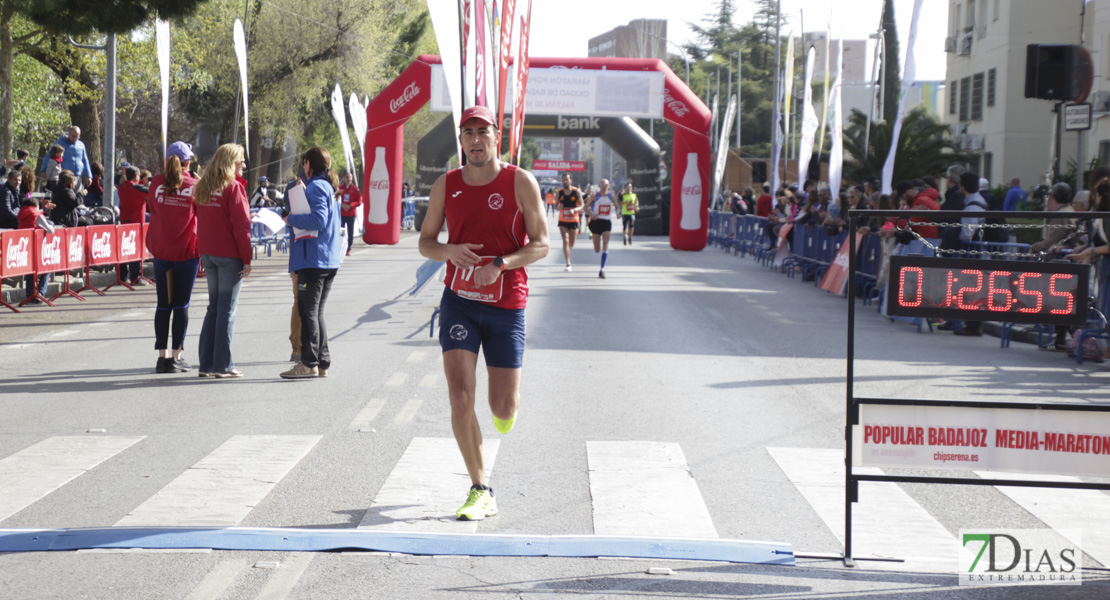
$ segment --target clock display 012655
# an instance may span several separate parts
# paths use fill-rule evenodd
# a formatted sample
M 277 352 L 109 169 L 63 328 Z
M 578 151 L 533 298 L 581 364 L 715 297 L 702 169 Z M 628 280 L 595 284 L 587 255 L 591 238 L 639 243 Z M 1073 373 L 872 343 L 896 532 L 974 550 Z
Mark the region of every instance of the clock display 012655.
M 891 256 L 887 298 L 888 315 L 896 316 L 1069 325 L 1083 325 L 1086 321 L 1090 267 L 1084 264 L 1056 262 L 1037 262 L 942 258 L 914 256 Z

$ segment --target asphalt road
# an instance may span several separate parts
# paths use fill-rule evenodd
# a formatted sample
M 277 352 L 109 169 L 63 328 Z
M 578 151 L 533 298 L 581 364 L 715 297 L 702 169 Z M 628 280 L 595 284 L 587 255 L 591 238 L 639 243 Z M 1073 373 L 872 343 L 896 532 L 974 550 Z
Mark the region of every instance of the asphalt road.
M 958 555 L 927 546 L 967 527 L 1050 528 L 1035 505 L 1055 502 L 1052 490 L 1028 501 L 987 486 L 876 484 L 873 504 L 895 507 L 883 519 L 861 519 L 857 540 L 887 540 L 856 555 L 868 559 L 849 569 L 840 562 L 843 489 L 836 486 L 836 458 L 844 446 L 846 300 L 721 251 L 675 252 L 663 238 L 641 238 L 626 248 L 615 233 L 605 280 L 597 278 L 597 258 L 583 237 L 574 250 L 575 270 L 565 273 L 555 231 L 549 257 L 532 267 L 521 413 L 511 435 L 498 436 L 480 399 L 479 408 L 500 514 L 461 529 L 439 505 L 462 503 L 466 483 L 441 500 L 431 486 L 458 480 L 442 366 L 428 323 L 442 286 L 435 282 L 413 297 L 414 271 L 423 262 L 410 231 L 393 248 L 357 245 L 336 279 L 326 310 L 334 363 L 326 380 L 282 381 L 277 374 L 287 368 L 290 285 L 283 255 L 259 259 L 240 296 L 232 353 L 245 378 L 219 381 L 154 373 L 152 287 L 0 315 L 0 529 L 100 528 L 133 525 L 209 525 L 330 530 L 381 529 L 514 535 L 651 535 L 784 542 L 800 556 L 796 567 L 673 560 L 432 556 L 361 552 L 164 551 L 134 550 L 0 553 L 0 598 L 621 598 L 1098 598 L 1110 595 L 1106 574 L 1105 492 L 1092 492 L 1082 587 L 963 587 L 946 564 Z M 1109 371 L 1019 344 L 1002 351 L 996 338 L 962 338 L 887 322 L 861 304 L 856 331 L 857 395 L 913 398 L 1107 402 Z M 207 294 L 201 281 L 194 295 L 186 357 L 192 363 Z M 1089 504 L 1083 500 L 1066 507 L 1081 514 Z M 479 368 L 479 399 L 487 379 Z M 832 476 L 832 485 L 806 483 Z

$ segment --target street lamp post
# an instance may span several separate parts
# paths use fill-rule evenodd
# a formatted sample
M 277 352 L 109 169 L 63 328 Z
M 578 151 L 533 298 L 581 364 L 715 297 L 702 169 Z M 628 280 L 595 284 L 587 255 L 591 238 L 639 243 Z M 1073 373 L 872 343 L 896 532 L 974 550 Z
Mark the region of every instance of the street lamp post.
M 111 206 L 113 201 L 114 179 L 109 174 L 114 171 L 115 137 L 116 87 L 116 33 L 107 33 L 105 45 L 100 46 L 81 44 L 68 37 L 69 43 L 78 48 L 93 50 L 104 50 L 106 54 L 107 80 L 105 87 L 105 113 L 104 154 L 103 161 L 106 171 L 102 182 L 103 186 L 103 206 Z

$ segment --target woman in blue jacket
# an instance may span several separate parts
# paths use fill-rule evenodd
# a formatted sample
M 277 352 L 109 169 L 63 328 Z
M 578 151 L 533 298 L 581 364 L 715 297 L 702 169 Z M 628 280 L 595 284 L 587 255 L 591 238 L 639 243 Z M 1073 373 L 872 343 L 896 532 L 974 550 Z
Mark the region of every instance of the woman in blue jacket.
M 302 165 L 305 176 L 304 194 L 308 202 L 309 211 L 288 214 L 286 224 L 303 231 L 294 230 L 290 253 L 289 271 L 297 274 L 297 292 L 298 310 L 301 321 L 301 359 L 292 369 L 280 374 L 281 378 L 294 379 L 325 377 L 331 362 L 324 316 L 324 309 L 331 286 L 341 262 L 340 207 L 336 195 L 339 188 L 337 176 L 331 170 L 331 156 L 325 148 L 313 147 L 302 155 Z

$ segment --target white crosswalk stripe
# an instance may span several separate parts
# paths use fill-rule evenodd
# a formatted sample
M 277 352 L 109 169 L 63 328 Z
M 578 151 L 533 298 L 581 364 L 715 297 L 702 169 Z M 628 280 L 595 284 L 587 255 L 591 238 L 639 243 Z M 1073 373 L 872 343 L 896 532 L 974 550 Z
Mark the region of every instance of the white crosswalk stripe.
M 853 508 L 853 557 L 904 558 L 904 563 L 868 561 L 867 568 L 935 572 L 955 572 L 958 567 L 958 544 L 954 536 L 927 511 L 895 483 L 861 482 L 858 501 Z M 787 448 L 767 448 L 768 452 L 834 535 L 843 545 L 845 518 L 845 470 L 843 449 Z M 858 474 L 882 474 L 881 469 L 855 468 Z
M 1067 536 L 1065 531 L 1082 531 L 1081 540 L 1070 539 L 1071 543 L 1076 543 L 1090 556 L 1105 566 L 1110 566 L 1110 523 L 1104 516 L 1110 513 L 1110 496 L 1099 490 L 1039 488 L 1014 486 L 997 486 L 996 488 L 1016 503 L 1049 526 Z M 1068 476 L 1030 475 L 982 471 L 975 471 L 978 476 L 989 479 L 1032 480 L 1063 482 L 1080 482 L 1080 478 Z
M 125 450 L 145 437 L 141 436 L 60 436 L 49 438 L 1 460 L 0 467 L 0 521 L 4 520 L 105 461 Z
M 673 537 L 717 537 L 717 533 L 701 494 L 678 444 L 640 441 L 592 441 L 587 443 L 591 495 L 593 500 L 594 532 L 600 535 L 619 535 Z
M 429 438 L 415 437 L 410 443 L 374 499 L 358 527 L 391 530 L 471 533 L 477 530 L 477 521 L 456 521 L 455 512 L 466 499 L 466 492 L 472 486 L 462 457 L 454 438 Z M 492 439 L 483 442 L 483 457 L 487 480 L 492 472 L 500 440 Z
M 322 436 L 286 435 L 244 435 L 233 437 L 212 452 L 118 522 L 116 526 L 232 526 L 238 524 L 317 443 Z

